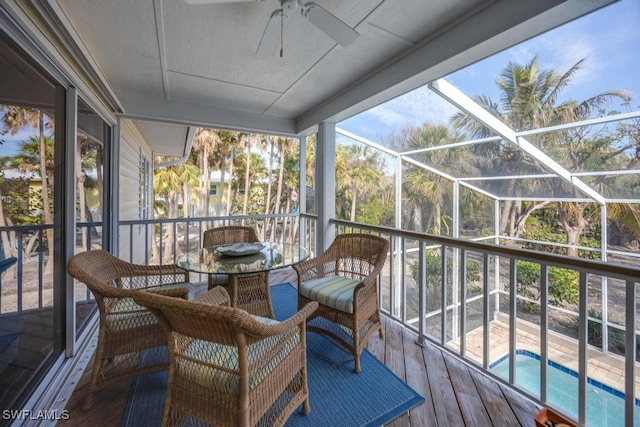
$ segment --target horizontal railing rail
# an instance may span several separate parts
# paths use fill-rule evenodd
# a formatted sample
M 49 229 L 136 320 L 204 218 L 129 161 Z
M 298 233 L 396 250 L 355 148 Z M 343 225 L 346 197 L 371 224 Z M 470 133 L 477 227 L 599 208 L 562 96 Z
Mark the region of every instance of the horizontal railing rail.
M 175 262 L 178 247 L 193 248 L 201 245 L 201 237 L 204 230 L 214 226 L 237 224 L 246 224 L 257 228 L 261 239 L 281 242 L 293 241 L 306 247 L 314 253 L 317 217 L 313 215 L 292 213 L 288 214 L 219 216 L 213 217 L 135 220 L 120 221 L 118 233 L 126 238 L 125 252 L 118 255 L 132 262 L 149 263 L 154 235 L 162 263 L 165 259 L 164 255 L 167 251 L 171 256 L 166 262 Z M 49 307 L 53 292 L 52 279 L 44 272 L 48 256 L 45 230 L 53 229 L 53 225 L 0 226 L 0 233 L 11 233 L 12 252 L 3 256 L 16 256 L 17 260 L 16 264 L 0 275 L 0 314 L 11 314 Z M 76 252 L 89 249 L 102 248 L 102 222 L 77 222 L 76 227 Z M 75 301 L 87 301 L 93 298 L 90 292 L 85 286 L 77 284 Z M 136 227 L 149 232 L 139 233 L 133 232 Z M 168 230 L 173 238 L 168 242 L 166 237 Z M 138 250 L 142 256 L 135 256 Z M 169 242 L 172 247 L 166 247 Z
M 0 234 L 7 233 L 10 237 L 11 253 L 2 255 L 6 257 L 14 255 L 17 259 L 16 264 L 0 276 L 0 314 L 12 314 L 51 307 L 53 294 L 53 284 L 51 275 L 45 272 L 45 267 L 49 256 L 46 238 L 46 231 L 55 228 L 50 224 L 33 225 L 8 226 L 0 227 Z M 76 225 L 77 242 L 81 242 L 83 233 L 86 237 L 89 247 L 101 246 L 101 236 L 95 240 L 90 232 L 103 224 L 98 222 L 83 222 Z M 76 296 L 76 301 L 89 300 L 93 298 L 86 288 L 81 295 Z
M 547 253 L 486 243 L 332 219 L 338 233 L 357 231 L 382 235 L 390 240 L 389 261 L 380 278 L 380 302 L 383 313 L 416 332 L 420 343 L 426 340 L 462 359 L 541 404 L 556 407 L 565 412 L 569 410 L 549 400 L 550 392 L 548 388 L 550 352 L 549 343 L 558 341 L 576 355 L 572 362 L 578 377 L 576 394 L 577 410 L 569 413 L 583 424 L 587 422 L 587 385 L 594 382 L 588 375 L 606 361 L 622 370 L 618 382 L 608 386 L 624 394 L 624 424 L 633 426 L 640 381 L 636 381 L 636 363 L 638 359 L 636 291 L 640 276 L 640 267 Z M 517 380 L 520 369 L 516 364 L 516 352 L 520 335 L 526 330 L 537 330 L 535 341 L 540 359 L 540 391 L 533 391 L 519 385 Z M 508 319 L 506 356 L 508 360 L 508 375 L 504 377 L 492 371 L 492 364 L 506 355 L 499 353 L 502 343 L 492 335 L 491 326 L 499 314 Z M 566 285 L 576 286 L 577 302 L 551 303 L 554 290 L 553 274 L 557 271 L 569 272 L 570 278 Z M 519 275 L 519 268 L 525 269 L 523 262 L 533 264 L 537 277 L 533 285 L 537 298 L 523 291 L 524 278 Z M 576 330 L 567 336 L 550 330 L 550 320 L 557 315 L 570 317 Z M 619 357 L 609 353 L 606 338 L 608 328 L 625 332 Z M 618 315 L 618 322 L 594 317 L 589 310 L 590 299 L 609 306 L 609 312 Z M 604 344 L 600 347 L 589 344 L 589 334 L 597 323 L 602 330 Z M 615 306 L 608 296 L 611 287 L 617 288 L 623 300 Z M 599 362 L 588 358 L 595 351 Z M 540 311 L 532 316 L 527 310 Z M 599 300 L 591 294 L 599 293 Z
M 180 254 L 202 246 L 202 237 L 205 230 L 218 226 L 237 225 L 245 225 L 253 227 L 262 241 L 273 241 L 283 243 L 290 242 L 299 244 L 308 248 L 313 252 L 315 247 L 316 217 L 312 215 L 293 213 L 284 214 L 254 215 L 242 215 L 184 218 L 135 220 L 124 220 L 119 222 L 120 244 L 119 257 L 133 263 L 154 264 L 174 263 Z

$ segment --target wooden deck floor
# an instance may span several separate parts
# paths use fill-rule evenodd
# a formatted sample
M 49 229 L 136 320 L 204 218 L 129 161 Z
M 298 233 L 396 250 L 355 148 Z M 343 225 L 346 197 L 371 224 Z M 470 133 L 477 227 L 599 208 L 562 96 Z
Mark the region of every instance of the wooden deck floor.
M 538 409 L 536 405 L 520 396 L 512 390 L 497 383 L 466 365 L 452 356 L 429 344 L 422 347 L 415 344 L 416 336 L 391 320 L 384 320 L 385 336 L 382 340 L 375 333 L 369 344 L 369 350 L 396 374 L 427 399 L 424 403 L 389 424 L 394 427 L 405 426 L 527 426 L 535 426 L 534 417 Z M 127 399 L 131 382 L 127 381 L 105 389 L 96 394 L 94 407 L 85 413 L 80 407 L 86 393 L 92 361 L 88 367 L 65 408 L 70 412 L 70 420 L 59 422 L 60 426 L 90 425 L 94 427 L 119 426 Z

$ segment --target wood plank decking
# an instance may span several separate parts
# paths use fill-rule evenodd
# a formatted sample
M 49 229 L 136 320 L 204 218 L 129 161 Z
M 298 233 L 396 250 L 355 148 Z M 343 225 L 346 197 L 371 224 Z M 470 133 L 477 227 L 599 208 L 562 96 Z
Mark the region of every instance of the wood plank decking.
M 513 391 L 478 372 L 452 356 L 430 344 L 421 347 L 415 344 L 416 336 L 395 322 L 384 319 L 385 336 L 382 340 L 375 333 L 370 341 L 368 349 L 397 375 L 426 398 L 424 403 L 390 423 L 391 427 L 410 426 L 520 426 L 535 427 L 534 417 L 538 410 L 536 405 Z M 90 425 L 94 427 L 119 426 L 129 393 L 130 381 L 126 381 L 103 390 L 95 395 L 95 405 L 87 412 L 80 409 L 88 386 L 92 362 L 90 362 L 69 401 L 66 408 L 70 414 L 69 420 L 60 422 L 60 426 Z

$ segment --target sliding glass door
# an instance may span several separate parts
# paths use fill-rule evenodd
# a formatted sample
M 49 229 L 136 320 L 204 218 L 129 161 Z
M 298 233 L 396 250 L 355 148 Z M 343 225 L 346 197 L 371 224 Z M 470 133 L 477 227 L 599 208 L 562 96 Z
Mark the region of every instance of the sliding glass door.
M 55 243 L 61 236 L 61 222 L 54 210 L 56 200 L 64 190 L 63 176 L 60 172 L 61 160 L 57 156 L 63 143 L 63 131 L 59 127 L 63 121 L 63 90 L 50 79 L 6 38 L 0 36 L 0 259 L 16 260 L 0 274 L 0 407 L 4 409 L 19 409 L 51 365 L 63 351 L 63 307 L 59 302 L 64 283 L 61 254 L 56 251 Z

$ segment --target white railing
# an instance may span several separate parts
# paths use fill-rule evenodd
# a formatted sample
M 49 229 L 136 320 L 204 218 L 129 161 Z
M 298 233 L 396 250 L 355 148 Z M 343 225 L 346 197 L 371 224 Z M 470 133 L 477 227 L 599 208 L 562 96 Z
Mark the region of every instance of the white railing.
M 304 214 L 273 214 L 269 215 L 242 215 L 211 217 L 119 221 L 119 257 L 134 263 L 151 264 L 161 264 L 174 263 L 178 256 L 187 251 L 202 247 L 202 237 L 205 230 L 215 227 L 227 225 L 244 225 L 253 227 L 262 241 L 274 241 L 284 243 L 296 243 L 310 249 L 313 255 L 316 242 L 316 217 Z
M 634 416 L 639 403 L 636 399 L 637 324 L 636 287 L 640 279 L 640 268 L 445 237 L 337 220 L 333 220 L 337 233 L 356 231 L 378 234 L 391 240 L 389 258 L 380 280 L 380 302 L 383 313 L 416 332 L 420 342 L 427 340 L 523 393 L 543 405 L 552 406 L 578 419 L 581 424 L 588 423 L 587 385 L 595 383 L 588 375 L 602 369 L 620 367 L 621 377 L 608 386 L 624 394 L 624 424 L 634 426 Z M 576 356 L 565 364 L 570 370 L 574 364 L 578 375 L 577 408 L 560 407 L 549 399 L 549 366 L 559 366 L 551 357 L 556 348 Z M 527 346 L 538 346 L 540 393 L 520 385 L 516 360 L 517 349 L 529 338 Z M 589 332 L 597 330 L 597 324 L 603 330 L 634 331 L 623 335 L 620 358 L 589 343 Z M 557 284 L 550 280 L 550 272 L 564 274 L 565 282 L 575 286 L 577 303 L 551 304 L 552 296 L 562 299 L 565 289 L 557 289 Z M 600 289 L 605 289 L 596 303 L 609 305 L 609 313 L 618 313 L 620 322 L 610 319 L 601 320 L 589 315 L 590 304 Z M 572 318 L 575 333 L 558 333 L 551 321 L 563 317 Z M 508 360 L 508 375 L 498 376 L 491 368 L 492 363 L 501 359 Z M 527 293 L 523 284 L 525 265 L 528 272 L 537 272 L 538 278 Z M 501 318 L 505 319 L 503 330 L 507 338 L 494 331 Z M 611 298 L 611 288 L 616 288 L 621 300 L 616 306 Z M 523 275 L 517 273 L 520 265 Z M 536 309 L 540 314 L 531 315 Z

